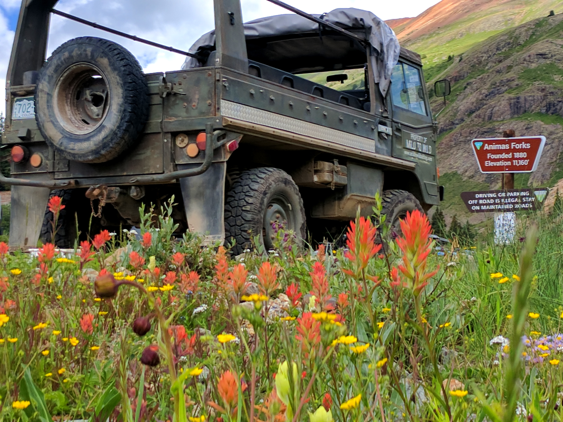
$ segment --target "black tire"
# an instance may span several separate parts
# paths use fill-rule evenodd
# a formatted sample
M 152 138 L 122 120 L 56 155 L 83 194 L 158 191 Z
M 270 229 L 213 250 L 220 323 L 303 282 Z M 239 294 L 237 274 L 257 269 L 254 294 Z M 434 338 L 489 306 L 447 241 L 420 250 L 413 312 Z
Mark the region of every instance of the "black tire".
M 418 209 L 421 213 L 425 213 L 420 203 L 416 197 L 407 191 L 401 190 L 388 190 L 383 192 L 382 197 L 382 214 L 386 215 L 386 223 L 390 228 L 390 234 L 393 238 L 401 234 L 400 221 L 406 217 L 407 213 Z
M 306 218 L 302 199 L 297 186 L 289 175 L 281 169 L 264 167 L 252 169 L 241 173 L 239 177 L 235 180 L 227 196 L 225 206 L 225 235 L 227 243 L 231 243 L 234 238 L 236 244 L 232 250 L 233 255 L 239 255 L 246 249 L 251 247 L 253 238 L 259 234 L 261 244 L 268 250 L 272 248 L 272 225 L 269 220 L 281 222 L 286 221 L 285 229 L 294 231 L 300 243 L 306 236 Z
M 57 223 L 57 230 L 55 234 L 55 238 L 53 241 L 53 213 L 48 208 L 46 209 L 40 235 L 40 240 L 43 244 L 48 243 L 52 243 L 59 248 L 69 248 L 73 247 L 77 235 L 76 230 L 75 209 L 74 205 L 76 201 L 74 197 L 76 192 L 72 190 L 55 190 L 50 193 L 50 198 L 57 196 L 62 197 L 62 204 L 66 207 L 60 211 Z
M 35 94 L 35 108 L 37 125 L 44 139 L 60 154 L 67 159 L 87 163 L 102 163 L 113 159 L 132 146 L 141 134 L 148 117 L 149 105 L 148 86 L 141 67 L 133 55 L 116 43 L 107 40 L 91 37 L 81 37 L 69 41 L 57 48 L 40 71 Z

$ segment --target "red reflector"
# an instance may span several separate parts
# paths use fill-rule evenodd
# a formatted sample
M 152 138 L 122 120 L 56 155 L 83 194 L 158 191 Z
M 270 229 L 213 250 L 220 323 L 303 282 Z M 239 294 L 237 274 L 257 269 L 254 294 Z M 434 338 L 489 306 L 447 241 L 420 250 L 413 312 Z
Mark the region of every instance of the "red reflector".
M 26 157 L 27 155 L 27 151 L 24 147 L 17 145 L 12 148 L 11 153 L 11 157 L 13 161 L 13 162 L 18 163 L 22 162 Z
M 198 146 L 199 150 L 205 150 L 206 148 L 206 142 L 207 136 L 205 132 L 201 132 L 203 133 L 198 134 L 196 140 L 197 148 Z
M 226 145 L 229 152 L 232 152 L 239 148 L 239 142 L 236 140 L 232 140 L 234 141 L 231 141 Z

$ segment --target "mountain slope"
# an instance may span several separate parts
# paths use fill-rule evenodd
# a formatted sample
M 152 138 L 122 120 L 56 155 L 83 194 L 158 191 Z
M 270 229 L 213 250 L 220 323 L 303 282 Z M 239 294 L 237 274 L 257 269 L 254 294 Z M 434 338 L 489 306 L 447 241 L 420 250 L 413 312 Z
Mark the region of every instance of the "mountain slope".
M 563 3 L 559 0 L 444 0 L 430 8 L 415 18 L 392 21 L 393 27 L 402 45 L 423 55 L 425 65 L 431 67 L 439 64 L 452 55 L 459 56 L 469 49 L 493 35 L 531 20 L 548 15 L 552 9 L 557 13 L 563 12 Z
M 563 13 L 552 17 L 538 19 L 508 30 L 481 43 L 465 53 L 462 60 L 454 59 L 436 78 L 449 78 L 452 83 L 452 95 L 448 100 L 448 105 L 438 118 L 439 128 L 438 161 L 442 176 L 441 182 L 446 184 L 446 198 L 445 207 L 450 213 L 459 212 L 465 208 L 459 198 L 459 192 L 485 186 L 498 187 L 500 176 L 480 174 L 470 147 L 470 140 L 479 137 L 499 137 L 505 129 L 515 129 L 517 136 L 545 135 L 548 140 L 538 169 L 535 173 L 516 176 L 517 187 L 534 186 L 548 186 L 563 177 L 563 87 Z M 441 99 L 433 98 L 433 110 L 442 109 Z M 474 214 L 473 221 L 479 217 Z

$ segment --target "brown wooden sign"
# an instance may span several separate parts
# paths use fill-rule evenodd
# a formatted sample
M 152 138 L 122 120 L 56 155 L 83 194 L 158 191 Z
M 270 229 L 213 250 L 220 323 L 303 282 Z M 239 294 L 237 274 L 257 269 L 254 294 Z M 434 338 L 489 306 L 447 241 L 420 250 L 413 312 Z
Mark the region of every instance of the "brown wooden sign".
M 522 137 L 506 138 L 476 139 L 471 142 L 474 153 L 482 173 L 526 173 L 536 171 L 547 138 L 540 136 L 536 137 Z
M 548 188 L 542 188 L 540 189 L 524 189 L 469 192 L 461 193 L 461 197 L 469 211 L 473 213 L 492 212 L 504 212 L 531 211 L 540 209 L 548 193 Z

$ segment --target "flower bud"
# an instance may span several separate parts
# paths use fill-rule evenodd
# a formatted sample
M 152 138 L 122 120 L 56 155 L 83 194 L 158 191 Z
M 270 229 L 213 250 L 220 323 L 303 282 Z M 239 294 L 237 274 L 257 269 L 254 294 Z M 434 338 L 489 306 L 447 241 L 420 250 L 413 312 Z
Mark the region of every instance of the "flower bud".
M 134 332 L 134 333 L 141 337 L 145 335 L 150 331 L 151 327 L 151 323 L 149 317 L 140 317 L 134 320 L 132 328 Z
M 141 359 L 140 359 L 142 364 L 153 367 L 157 366 L 160 362 L 160 358 L 158 354 L 158 346 L 154 345 L 152 345 L 145 348 L 142 353 Z
M 96 295 L 101 298 L 111 298 L 115 297 L 118 291 L 119 285 L 112 274 L 105 274 L 97 277 L 94 284 Z

